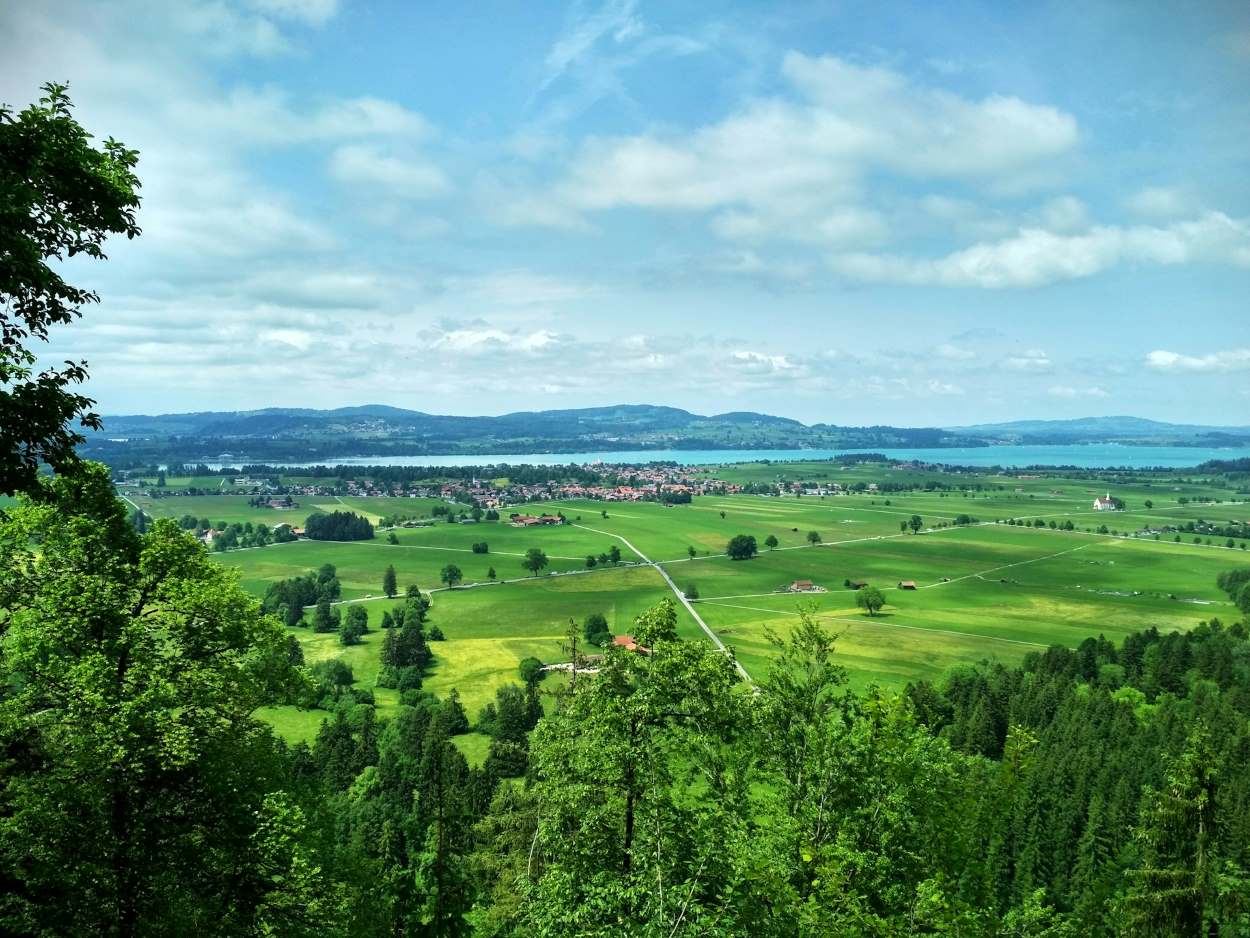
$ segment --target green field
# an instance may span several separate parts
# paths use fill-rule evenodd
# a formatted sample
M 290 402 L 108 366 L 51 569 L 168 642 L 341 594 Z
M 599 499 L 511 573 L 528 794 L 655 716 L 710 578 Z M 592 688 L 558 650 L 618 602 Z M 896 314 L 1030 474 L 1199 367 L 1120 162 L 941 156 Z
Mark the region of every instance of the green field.
M 1198 520 L 1223 524 L 1250 521 L 1250 502 L 1211 481 L 1179 479 L 1070 479 L 958 474 L 860 465 L 848 470 L 824 462 L 724 467 L 716 476 L 743 482 L 813 479 L 844 484 L 979 486 L 975 491 L 864 492 L 846 495 L 696 497 L 691 505 L 563 501 L 526 506 L 526 512 L 562 511 L 571 523 L 559 527 L 515 528 L 506 521 L 398 529 L 394 546 L 382 534 L 370 541 L 343 543 L 303 541 L 213 555 L 238 571 L 244 587 L 261 596 L 271 583 L 331 563 L 337 568 L 345 599 L 363 603 L 374 626 L 393 601 L 379 598 L 385 566 L 395 565 L 401 590 L 412 582 L 433 597 L 431 619 L 445 634 L 425 688 L 441 696 L 456 687 L 472 718 L 500 685 L 517 679 L 517 664 L 528 655 L 553 663 L 568 659 L 563 640 L 569 624 L 601 611 L 615 633 L 628 632 L 637 613 L 673 593 L 652 563 L 659 564 L 681 589 L 697 588 L 696 611 L 757 679 L 768 672 L 768 631 L 785 635 L 803 603 L 839 634 L 838 655 L 857 687 L 937 677 L 954 665 L 987 659 L 1014 662 L 1029 652 L 1102 634 L 1114 640 L 1151 625 L 1165 631 L 1189 628 L 1208 618 L 1236 619 L 1236 611 L 1214 584 L 1219 572 L 1250 561 L 1250 551 L 1224 548 L 1224 537 L 1200 544 L 1141 533 Z M 127 496 L 153 516 L 195 515 L 225 522 L 301 520 L 313 510 L 352 509 L 376 519 L 389 514 L 425 515 L 442 502 L 429 499 L 334 496 L 303 499 L 294 513 L 250 507 L 242 495 L 152 497 L 128 491 Z M 335 635 L 320 635 L 297 628 L 308 662 L 339 656 L 352 665 L 359 687 L 374 687 L 381 634 L 375 627 L 360 646 L 341 648 Z M 310 739 L 325 713 L 275 707 L 266 716 L 289 739 Z M 888 605 L 874 618 L 861 612 L 847 580 L 864 580 L 884 591 Z M 722 553 L 729 538 L 740 533 L 755 535 L 762 553 L 748 561 L 731 561 Z M 529 577 L 520 564 L 530 547 L 542 548 L 551 561 L 545 576 Z M 622 551 L 622 566 L 586 570 L 585 559 L 614 545 Z M 1094 512 L 1093 497 L 1108 491 L 1126 502 L 1125 512 Z M 439 573 L 449 562 L 461 567 L 465 583 L 454 591 L 441 588 Z M 681 633 L 692 640 L 708 640 L 696 620 L 680 606 Z M 475 762 L 485 755 L 484 740 L 470 736 L 460 742 Z M 782 590 L 797 579 L 811 580 L 821 591 L 801 595 Z M 373 689 L 382 713 L 398 703 L 394 690 Z M 924 519 L 919 534 L 899 529 L 914 514 Z M 954 526 L 961 513 L 977 519 L 975 524 Z M 489 554 L 471 551 L 479 540 L 489 544 Z M 773 551 L 762 546 L 770 534 L 779 542 Z M 902 580 L 915 581 L 916 590 L 898 589 Z M 809 531 L 820 534 L 821 544 L 808 544 Z

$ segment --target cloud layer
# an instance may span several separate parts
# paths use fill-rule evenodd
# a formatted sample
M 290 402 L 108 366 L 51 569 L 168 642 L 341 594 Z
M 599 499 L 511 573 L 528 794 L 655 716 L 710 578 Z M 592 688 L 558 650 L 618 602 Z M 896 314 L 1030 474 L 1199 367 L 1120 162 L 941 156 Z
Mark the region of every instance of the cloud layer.
M 197 0 L 168 5 L 63 3 L 0 7 L 0 100 L 23 106 L 47 78 L 67 78 L 85 126 L 141 150 L 143 238 L 111 247 L 107 265 L 74 260 L 66 269 L 106 298 L 47 348 L 48 358 L 88 357 L 105 411 L 385 400 L 433 410 L 477 412 L 643 399 L 706 410 L 757 409 L 841 422 L 952 423 L 1036 413 L 1200 407 L 1219 384 L 1250 370 L 1243 296 L 1250 294 L 1250 211 L 1239 174 L 1203 173 L 1187 164 L 1211 152 L 1244 168 L 1250 143 L 1234 132 L 1198 134 L 1182 108 L 1154 101 L 1109 104 L 1101 86 L 1078 92 L 1044 67 L 1024 78 L 1001 49 L 979 64 L 950 49 L 908 48 L 903 36 L 835 16 L 810 30 L 801 16 L 741 6 L 732 19 L 631 0 L 575 1 L 564 12 L 532 8 L 521 22 L 477 22 L 443 35 L 427 11 L 392 10 L 384 20 L 333 0 Z M 1246 69 L 1239 44 L 1219 44 L 1225 69 Z

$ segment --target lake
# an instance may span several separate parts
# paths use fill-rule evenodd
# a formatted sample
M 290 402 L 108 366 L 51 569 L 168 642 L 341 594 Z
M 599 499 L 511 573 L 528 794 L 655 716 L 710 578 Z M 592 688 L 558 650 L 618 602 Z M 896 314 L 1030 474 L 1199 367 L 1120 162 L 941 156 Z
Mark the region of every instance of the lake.
M 1250 458 L 1250 447 L 1192 447 L 1132 446 L 1113 444 L 1085 444 L 1081 445 L 997 445 L 962 448 L 894 448 L 777 450 L 659 450 L 563 453 L 394 456 L 371 456 L 329 459 L 310 462 L 268 461 L 272 464 L 296 469 L 319 465 L 460 466 L 501 464 L 553 465 L 598 462 L 621 464 L 640 464 L 653 461 L 669 461 L 684 465 L 717 465 L 768 460 L 773 461 L 821 460 L 844 454 L 877 452 L 895 459 L 984 467 L 1073 466 L 1084 468 L 1115 467 L 1142 468 L 1158 467 L 1177 468 L 1192 466 L 1210 459 Z M 209 468 L 238 467 L 258 461 L 238 455 L 230 462 L 206 461 Z

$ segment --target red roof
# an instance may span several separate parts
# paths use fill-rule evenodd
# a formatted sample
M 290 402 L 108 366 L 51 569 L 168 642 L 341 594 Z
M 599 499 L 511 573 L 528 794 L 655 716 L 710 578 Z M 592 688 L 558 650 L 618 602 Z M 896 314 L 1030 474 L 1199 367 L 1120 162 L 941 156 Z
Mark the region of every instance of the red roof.
M 618 635 L 613 638 L 614 646 L 622 648 L 628 651 L 643 654 L 650 654 L 650 649 L 637 643 L 632 635 Z

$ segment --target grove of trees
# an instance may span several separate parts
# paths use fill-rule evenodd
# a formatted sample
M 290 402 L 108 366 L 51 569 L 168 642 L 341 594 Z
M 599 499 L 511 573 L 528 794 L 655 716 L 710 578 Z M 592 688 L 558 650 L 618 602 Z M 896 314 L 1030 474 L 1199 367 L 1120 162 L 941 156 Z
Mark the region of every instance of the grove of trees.
M 367 540 L 374 537 L 374 527 L 367 519 L 349 511 L 336 511 L 330 512 L 316 512 L 306 519 L 304 529 L 306 537 L 313 540 L 346 541 Z

